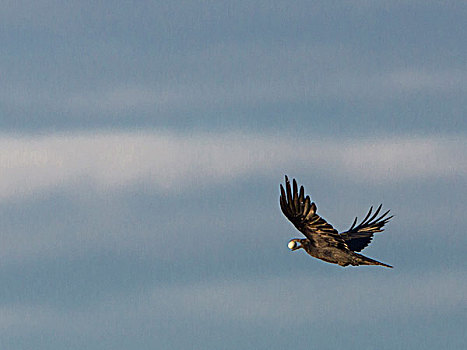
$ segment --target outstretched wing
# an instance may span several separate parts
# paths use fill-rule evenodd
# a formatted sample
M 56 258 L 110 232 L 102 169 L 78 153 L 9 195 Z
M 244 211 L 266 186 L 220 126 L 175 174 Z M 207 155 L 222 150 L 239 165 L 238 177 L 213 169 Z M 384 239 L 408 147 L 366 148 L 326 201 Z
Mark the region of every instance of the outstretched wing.
M 300 186 L 300 192 L 298 192 L 298 187 L 294 178 L 293 181 L 293 192 L 289 180 L 285 175 L 285 190 L 281 183 L 280 188 L 281 191 L 280 202 L 281 209 L 285 216 L 292 222 L 294 226 L 306 236 L 310 241 L 314 242 L 316 246 L 334 246 L 344 249 L 348 249 L 343 239 L 334 228 L 316 213 L 317 208 L 314 202 L 311 202 L 310 197 L 304 195 L 304 187 Z
M 373 208 L 372 206 L 364 219 L 359 225 L 355 226 L 357 222 L 357 216 L 352 225 L 348 231 L 341 233 L 341 236 L 349 247 L 349 249 L 355 252 L 358 252 L 362 250 L 371 242 L 374 233 L 383 231 L 383 227 L 393 216 L 386 217 L 389 212 L 389 210 L 377 218 L 378 215 L 382 207 L 381 204 L 370 218 Z

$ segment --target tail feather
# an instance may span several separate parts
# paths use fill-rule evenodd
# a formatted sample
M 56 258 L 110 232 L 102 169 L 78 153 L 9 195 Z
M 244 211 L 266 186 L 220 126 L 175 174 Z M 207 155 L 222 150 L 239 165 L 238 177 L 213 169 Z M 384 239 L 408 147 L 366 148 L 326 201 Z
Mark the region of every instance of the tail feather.
M 377 261 L 368 257 L 364 256 L 360 254 L 355 253 L 355 255 L 359 258 L 355 259 L 357 260 L 357 265 L 378 265 L 390 268 L 393 268 L 393 266 Z

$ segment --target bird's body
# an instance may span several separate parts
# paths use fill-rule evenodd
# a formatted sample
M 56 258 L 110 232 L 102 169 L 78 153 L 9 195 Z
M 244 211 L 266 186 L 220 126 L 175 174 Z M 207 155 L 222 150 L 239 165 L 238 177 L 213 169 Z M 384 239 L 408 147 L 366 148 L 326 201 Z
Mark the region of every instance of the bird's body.
M 393 266 L 382 263 L 357 253 L 367 246 L 370 242 L 374 233 L 383 231 L 382 227 L 390 220 L 392 216 L 385 218 L 389 211 L 376 218 L 381 209 L 381 204 L 370 219 L 372 207 L 366 217 L 359 225 L 355 226 L 357 217 L 349 230 L 340 234 L 328 223 L 316 213 L 317 209 L 315 203 L 312 203 L 309 196 L 305 197 L 303 185 L 300 188 L 300 194 L 298 190 L 297 182 L 293 179 L 293 192 L 288 179 L 286 175 L 286 191 L 281 184 L 280 205 L 283 213 L 306 238 L 302 239 L 294 239 L 289 242 L 289 248 L 292 250 L 303 248 L 309 255 L 327 262 L 337 264 L 341 266 L 378 265 L 389 267 Z

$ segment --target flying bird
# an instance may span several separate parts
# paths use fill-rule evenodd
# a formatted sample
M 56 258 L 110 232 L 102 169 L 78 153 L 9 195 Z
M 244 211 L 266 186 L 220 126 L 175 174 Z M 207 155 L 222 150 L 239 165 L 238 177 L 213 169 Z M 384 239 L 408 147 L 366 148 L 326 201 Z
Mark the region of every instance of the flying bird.
M 285 175 L 285 190 L 281 183 L 280 188 L 280 206 L 283 213 L 292 223 L 307 238 L 301 239 L 293 239 L 288 243 L 288 247 L 293 251 L 303 248 L 310 256 L 332 263 L 337 264 L 344 267 L 350 265 L 356 266 L 361 265 L 379 265 L 392 268 L 392 266 L 372 259 L 357 253 L 364 249 L 371 242 L 374 233 L 383 231 L 383 227 L 393 216 L 387 217 L 389 210 L 378 217 L 383 205 L 380 205 L 371 217 L 373 207 L 371 207 L 368 213 L 361 223 L 357 225 L 357 217 L 348 230 L 339 234 L 337 230 L 330 224 L 316 213 L 318 208 L 315 203 L 311 201 L 309 196 L 304 194 L 304 187 L 300 185 L 300 191 L 298 191 L 297 181 L 293 178 L 293 189 L 289 180 Z

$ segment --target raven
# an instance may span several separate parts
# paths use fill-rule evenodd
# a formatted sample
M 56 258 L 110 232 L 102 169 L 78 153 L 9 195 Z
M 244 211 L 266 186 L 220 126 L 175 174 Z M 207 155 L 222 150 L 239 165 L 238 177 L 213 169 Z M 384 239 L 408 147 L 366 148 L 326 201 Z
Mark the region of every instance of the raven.
M 379 265 L 391 268 L 393 267 L 357 253 L 366 247 L 372 239 L 374 233 L 383 231 L 383 227 L 393 216 L 386 217 L 389 212 L 389 210 L 377 218 L 382 206 L 381 204 L 370 218 L 373 208 L 372 206 L 364 220 L 356 226 L 357 222 L 357 217 L 354 221 L 349 230 L 339 234 L 335 229 L 320 216 L 316 214 L 317 208 L 315 203 L 311 201 L 309 196 L 304 196 L 304 186 L 300 187 L 299 193 L 297 183 L 293 178 L 293 192 L 289 180 L 285 175 L 285 183 L 286 191 L 282 185 L 280 185 L 280 206 L 283 213 L 299 231 L 303 233 L 306 238 L 302 239 L 293 239 L 288 243 L 288 247 L 293 251 L 302 248 L 311 256 L 325 261 L 331 263 L 337 264 L 344 267 L 350 265 L 356 266 L 361 265 Z

